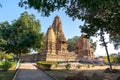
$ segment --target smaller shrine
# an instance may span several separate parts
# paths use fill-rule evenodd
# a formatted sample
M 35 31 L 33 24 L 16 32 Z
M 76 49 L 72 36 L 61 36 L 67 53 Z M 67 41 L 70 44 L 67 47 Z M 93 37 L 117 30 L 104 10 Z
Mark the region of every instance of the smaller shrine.
M 81 35 L 77 41 L 75 47 L 75 52 L 79 57 L 88 58 L 94 58 L 94 50 L 93 46 L 88 39 L 85 38 L 84 35 Z

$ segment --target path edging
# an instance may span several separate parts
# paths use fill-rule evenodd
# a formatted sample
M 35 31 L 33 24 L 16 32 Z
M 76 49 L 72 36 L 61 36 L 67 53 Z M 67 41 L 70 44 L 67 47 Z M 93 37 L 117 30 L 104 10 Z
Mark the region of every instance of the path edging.
M 15 75 L 14 75 L 12 80 L 15 80 L 17 73 L 18 75 L 20 65 L 16 68 L 15 73 Z
M 37 67 L 37 65 L 34 65 L 36 68 L 42 71 L 55 80 L 58 80 L 56 78 L 52 76 L 44 70 Z

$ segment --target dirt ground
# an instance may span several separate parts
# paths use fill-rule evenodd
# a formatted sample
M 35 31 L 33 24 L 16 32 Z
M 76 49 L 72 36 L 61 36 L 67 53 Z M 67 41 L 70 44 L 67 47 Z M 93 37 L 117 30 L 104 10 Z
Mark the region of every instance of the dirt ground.
M 86 66 L 87 67 L 83 66 L 85 67 L 80 67 L 80 69 L 73 69 L 69 71 L 63 70 L 56 70 L 46 71 L 46 72 L 58 80 L 65 80 L 65 78 L 69 76 L 73 76 L 77 74 L 82 71 L 83 71 L 86 76 L 91 77 L 94 75 L 92 74 L 97 74 L 97 77 L 103 77 L 107 78 L 103 80 L 116 80 L 117 77 L 120 76 L 120 72 L 118 73 L 104 73 L 104 71 L 107 67 L 108 68 L 110 67 L 107 65 L 104 66 L 99 66 L 89 67 L 89 68 Z M 117 69 L 120 70 L 120 65 L 113 65 L 112 67 L 113 69 Z

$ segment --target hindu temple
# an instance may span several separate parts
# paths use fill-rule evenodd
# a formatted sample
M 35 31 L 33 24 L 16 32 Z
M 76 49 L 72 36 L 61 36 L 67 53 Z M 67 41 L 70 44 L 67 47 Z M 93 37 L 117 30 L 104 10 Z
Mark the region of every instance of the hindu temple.
M 93 51 L 94 53 L 94 50 L 92 46 L 89 41 L 88 39 L 87 41 L 87 39 L 83 37 L 83 35 L 78 39 L 75 46 L 75 50 L 72 52 L 68 52 L 67 49 L 67 42 L 66 38 L 62 29 L 63 29 L 62 23 L 59 16 L 56 16 L 53 21 L 52 25 L 50 25 L 47 31 L 45 36 L 44 43 L 45 44 L 41 52 L 37 53 L 38 54 L 34 54 L 28 55 L 30 54 L 24 55 L 22 56 L 22 60 L 29 61 L 29 60 L 38 61 L 36 60 L 43 61 L 76 61 L 80 60 L 84 58 L 93 58 L 94 56 Z

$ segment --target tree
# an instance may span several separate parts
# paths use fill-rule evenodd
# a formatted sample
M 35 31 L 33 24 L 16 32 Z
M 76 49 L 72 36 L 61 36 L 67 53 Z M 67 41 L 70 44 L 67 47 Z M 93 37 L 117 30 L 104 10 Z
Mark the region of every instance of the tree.
M 120 62 L 120 58 L 116 53 L 115 57 L 114 55 L 110 55 L 110 59 L 112 63 L 119 63 Z M 107 56 L 104 56 L 103 58 L 105 62 L 108 62 Z M 116 57 L 116 55 L 117 55 L 117 56 Z
M 110 37 L 110 41 L 114 44 L 114 48 L 117 49 L 119 49 L 120 47 L 120 36 L 118 35 Z
M 4 22 L 0 23 L 1 27 L 2 37 L 6 42 L 6 44 L 2 44 L 2 50 L 6 52 L 7 53 L 11 53 L 9 52 L 16 54 L 18 59 L 20 59 L 21 54 L 29 53 L 31 50 L 32 49 L 36 51 L 38 51 L 42 48 L 43 44 L 43 40 L 44 36 L 43 33 L 40 32 L 41 28 L 40 30 L 40 25 L 39 20 L 36 20 L 34 15 L 33 14 L 29 15 L 27 12 L 23 12 L 25 13 L 22 13 L 20 17 L 12 22 L 12 24 L 7 23 L 9 22 Z
M 120 6 L 120 1 L 118 0 L 107 0 L 109 1 L 105 0 L 70 0 L 72 1 L 68 0 L 22 0 L 19 2 L 19 6 L 22 7 L 29 8 L 33 8 L 37 10 L 43 14 L 41 15 L 48 16 L 50 15 L 50 12 L 52 12 L 56 10 L 60 10 L 58 9 L 63 8 L 65 10 L 66 14 L 73 18 L 74 19 L 80 19 L 84 21 L 84 26 L 80 26 L 82 30 L 82 32 L 87 33 L 87 37 L 88 37 L 95 34 L 97 34 L 95 33 L 102 29 L 104 29 L 102 30 L 110 34 L 111 37 L 119 34 L 120 36 L 120 29 L 119 25 L 120 25 L 119 21 L 120 13 L 119 14 L 120 10 L 119 8 Z
M 79 36 L 75 36 L 72 38 L 67 40 L 68 48 L 67 46 L 68 49 L 66 50 L 70 51 L 74 51 L 74 48 L 76 44 L 76 42 L 79 38 Z M 89 39 L 90 42 L 94 49 L 95 52 L 96 49 L 96 42 L 92 42 L 94 41 L 91 39 Z
M 110 68 L 110 70 L 112 70 L 112 66 L 111 65 L 107 48 L 107 44 L 104 37 L 105 32 L 111 35 L 109 36 L 115 38 L 116 34 L 119 38 L 120 36 L 120 22 L 119 24 L 120 18 L 120 8 L 119 10 L 120 5 L 120 1 L 118 0 L 26 0 L 20 0 L 22 1 L 18 4 L 22 7 L 24 6 L 26 7 L 33 8 L 39 11 L 40 12 L 42 12 L 42 16 L 43 15 L 49 16 L 51 11 L 52 12 L 58 9 L 59 10 L 60 8 L 64 8 L 65 11 L 67 15 L 68 15 L 74 19 L 80 19 L 85 22 L 83 26 L 80 26 L 82 32 L 86 34 L 87 37 L 89 37 L 97 34 L 97 36 L 101 36 L 103 44 L 105 47 L 106 52 L 108 57 L 107 57 L 109 62 Z
M 68 49 L 66 50 L 70 51 L 74 51 L 74 47 L 76 43 L 77 39 L 78 41 L 79 36 L 75 36 L 72 38 L 67 40 L 68 48 L 67 46 Z
M 0 60 L 4 60 L 2 59 L 8 60 L 13 59 L 13 55 L 9 53 L 10 54 L 7 53 L 6 55 L 5 52 L 0 51 Z

